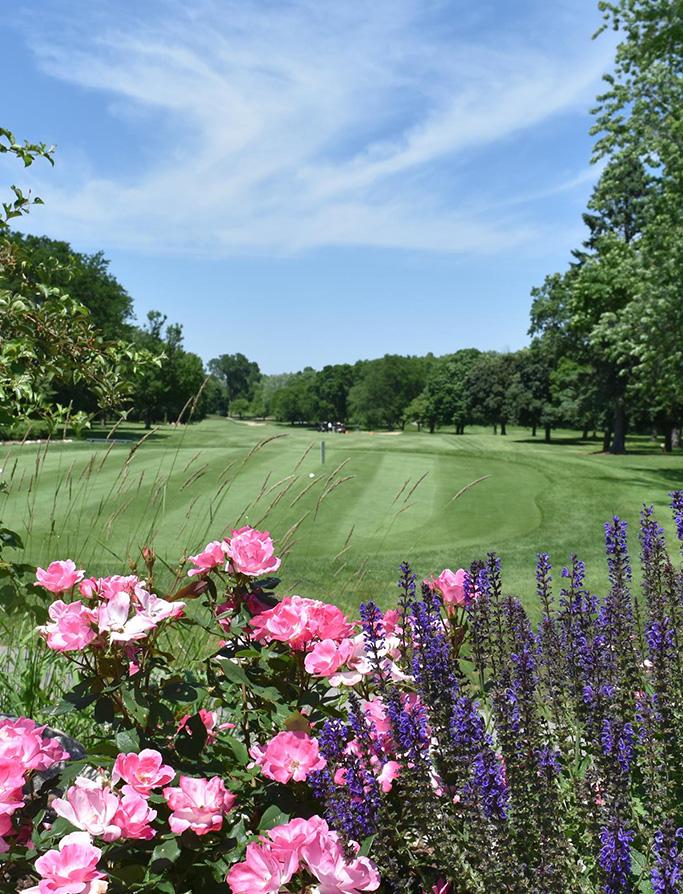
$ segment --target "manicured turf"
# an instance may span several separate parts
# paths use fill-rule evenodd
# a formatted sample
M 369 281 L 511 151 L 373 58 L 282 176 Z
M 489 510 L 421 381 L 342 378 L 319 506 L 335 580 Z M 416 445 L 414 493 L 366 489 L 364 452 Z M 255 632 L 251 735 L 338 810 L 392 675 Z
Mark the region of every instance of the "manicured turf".
M 212 419 L 183 429 L 162 427 L 131 453 L 131 446 L 84 443 L 5 447 L 0 454 L 1 476 L 9 482 L 9 495 L 0 496 L 0 517 L 7 526 L 19 530 L 26 540 L 26 560 L 37 564 L 71 556 L 91 573 L 120 573 L 139 556 L 138 547 L 149 542 L 169 565 L 241 522 L 268 528 L 288 553 L 282 569 L 283 591 L 319 596 L 348 605 L 371 596 L 386 604 L 393 598 L 396 569 L 401 559 L 410 561 L 420 575 L 466 564 L 493 548 L 502 556 L 506 589 L 529 599 L 533 593 L 535 555 L 540 549 L 549 551 L 558 565 L 574 550 L 589 564 L 589 582 L 602 587 L 605 577 L 601 546 L 603 522 L 616 512 L 635 522 L 642 501 L 655 502 L 667 532 L 673 533 L 666 507 L 668 490 L 683 486 L 683 454 L 663 455 L 657 445 L 644 438 L 632 443 L 633 453 L 618 457 L 600 455 L 596 442 L 584 443 L 564 432 L 550 446 L 518 429 L 504 438 L 479 429 L 458 437 L 450 433 L 359 433 L 321 435 L 304 429 Z M 490 476 L 454 500 L 457 491 L 482 476 Z M 143 431 L 130 427 L 116 436 L 140 437 Z M 326 463 L 321 466 L 319 443 L 325 437 Z

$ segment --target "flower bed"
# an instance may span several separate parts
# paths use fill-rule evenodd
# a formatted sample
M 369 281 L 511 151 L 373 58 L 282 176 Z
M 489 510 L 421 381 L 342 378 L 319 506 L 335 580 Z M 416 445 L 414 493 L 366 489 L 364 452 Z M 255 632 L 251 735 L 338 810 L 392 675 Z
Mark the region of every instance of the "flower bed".
M 154 593 L 154 554 L 145 550 L 146 581 L 132 575 L 93 579 L 68 559 L 38 570 L 36 584 L 55 596 L 39 633 L 57 660 L 72 663 L 78 682 L 53 712 L 86 711 L 97 725 L 84 760 L 71 759 L 58 740 L 27 717 L 0 721 L 0 890 L 55 894 L 89 894 L 125 892 L 267 894 L 280 891 L 343 894 L 371 891 L 447 894 L 681 892 L 683 801 L 683 576 L 671 561 L 651 508 L 643 509 L 640 527 L 642 594 L 634 595 L 625 523 L 615 518 L 604 527 L 611 588 L 602 599 L 586 590 L 582 561 L 572 555 L 553 594 L 551 559 L 540 554 L 536 572 L 541 621 L 533 627 L 520 601 L 503 593 L 499 560 L 491 553 L 483 562 L 418 583 L 409 566 L 402 565 L 396 607 L 383 612 L 372 601 L 359 606 L 359 620 L 349 619 L 335 605 L 294 595 L 276 598 L 278 560 L 269 534 L 245 526 L 193 556 L 187 585 L 163 598 Z M 206 642 L 205 658 L 190 669 L 180 666 L 172 646 L 192 630 Z M 683 541 L 683 493 L 676 492 L 672 502 L 679 536 Z

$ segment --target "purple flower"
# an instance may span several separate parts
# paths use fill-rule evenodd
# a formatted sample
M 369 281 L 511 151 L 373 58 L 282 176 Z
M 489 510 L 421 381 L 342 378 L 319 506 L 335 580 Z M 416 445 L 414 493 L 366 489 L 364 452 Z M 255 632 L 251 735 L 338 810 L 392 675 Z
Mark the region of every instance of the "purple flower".
M 651 875 L 651 881 L 654 894 L 679 894 L 683 889 L 682 883 L 683 879 L 682 869 L 683 857 L 679 848 L 679 842 L 683 836 L 683 829 L 676 829 L 671 822 L 665 824 L 655 834 L 652 849 L 655 860 Z
M 602 829 L 600 836 L 601 847 L 599 857 L 599 861 L 603 876 L 603 894 L 628 894 L 632 891 L 631 877 L 631 859 L 630 848 L 635 836 L 633 832 L 621 824 L 618 820 L 614 820 L 610 825 Z
M 671 507 L 677 532 L 678 539 L 683 542 L 683 490 L 677 490 L 670 493 L 671 501 Z

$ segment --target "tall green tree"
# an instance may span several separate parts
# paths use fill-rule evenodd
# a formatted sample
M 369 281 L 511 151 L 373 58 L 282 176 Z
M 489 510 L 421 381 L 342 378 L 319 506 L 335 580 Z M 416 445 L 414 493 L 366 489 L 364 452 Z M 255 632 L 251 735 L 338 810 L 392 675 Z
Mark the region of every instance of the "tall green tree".
M 467 377 L 480 355 L 478 349 L 468 348 L 437 359 L 432 365 L 423 394 L 425 401 L 425 418 L 432 434 L 437 425 L 455 425 L 456 434 L 463 434 L 466 425 L 473 421 L 473 413 L 472 404 L 467 386 Z
M 249 402 L 253 399 L 256 386 L 261 378 L 261 373 L 257 363 L 248 359 L 244 354 L 238 352 L 234 354 L 224 354 L 209 361 L 209 371 L 223 383 L 227 399 L 226 414 L 230 415 L 232 401 L 238 398 L 243 398 Z
M 109 262 L 102 252 L 88 254 L 77 252 L 66 242 L 45 237 L 12 233 L 9 238 L 14 258 L 13 268 L 0 277 L 0 286 L 16 292 L 22 283 L 34 289 L 38 284 L 61 289 L 89 309 L 92 324 L 99 330 L 105 339 L 114 339 L 129 336 L 133 310 L 132 299 L 125 289 L 109 271 Z
M 3 201 L 0 212 L 0 388 L 0 423 L 9 425 L 19 421 L 54 421 L 59 396 L 65 393 L 88 392 L 94 405 L 106 411 L 119 410 L 129 398 L 138 375 L 156 362 L 152 355 L 120 337 L 108 340 L 97 325 L 88 307 L 53 280 L 56 272 L 64 267 L 49 254 L 38 264 L 31 264 L 22 253 L 23 239 L 10 232 L 8 224 L 42 202 L 15 185 L 10 188 L 14 199 Z M 14 156 L 27 167 L 41 157 L 53 163 L 52 149 L 43 144 L 19 143 L 8 129 L 0 128 L 0 153 Z M 64 405 L 64 422 L 74 411 L 73 400 Z
M 132 416 L 143 420 L 147 429 L 159 421 L 182 421 L 199 420 L 205 416 L 209 405 L 209 397 L 204 388 L 206 374 L 202 360 L 198 355 L 184 350 L 181 324 L 167 324 L 166 316 L 157 311 L 149 311 L 147 318 L 147 325 L 138 334 L 138 342 L 150 352 L 162 357 L 161 365 L 149 369 L 139 379 L 133 398 Z
M 511 403 L 509 392 L 516 370 L 516 357 L 512 354 L 501 354 L 494 352 L 481 353 L 473 364 L 467 376 L 465 385 L 471 404 L 474 421 L 493 427 L 494 435 L 500 427 L 500 435 L 507 435 L 507 425 L 514 417 L 514 408 Z
M 350 414 L 353 419 L 370 428 L 385 426 L 391 431 L 396 425 L 405 425 L 404 410 L 413 399 L 418 396 L 424 387 L 427 374 L 428 362 L 423 358 L 394 355 L 387 355 L 383 357 L 366 363 L 356 384 L 352 387 L 348 398 Z

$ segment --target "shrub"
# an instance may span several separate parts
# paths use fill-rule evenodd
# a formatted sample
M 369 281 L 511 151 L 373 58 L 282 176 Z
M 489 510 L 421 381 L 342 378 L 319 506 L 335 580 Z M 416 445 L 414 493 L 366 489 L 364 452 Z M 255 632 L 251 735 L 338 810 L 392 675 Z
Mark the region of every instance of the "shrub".
M 401 566 L 398 607 L 383 612 L 372 601 L 361 605 L 357 623 L 332 605 L 298 596 L 274 597 L 279 563 L 269 534 L 244 527 L 192 557 L 187 586 L 162 598 L 154 594 L 154 554 L 146 550 L 147 582 L 130 576 L 93 579 L 69 560 L 37 570 L 38 584 L 55 596 L 39 633 L 58 660 L 68 661 L 78 681 L 54 712 L 85 711 L 98 725 L 85 759 L 69 759 L 58 739 L 26 718 L 0 721 L 0 833 L 5 843 L 0 872 L 4 892 L 32 883 L 39 894 L 226 891 L 241 894 L 284 891 L 350 894 L 373 891 L 449 894 L 681 892 L 681 815 L 683 808 L 683 644 L 680 640 L 683 578 L 667 554 L 663 532 L 647 506 L 640 521 L 642 595 L 634 594 L 625 523 L 615 518 L 604 527 L 611 588 L 602 599 L 587 590 L 582 561 L 572 555 L 554 594 L 550 558 L 539 555 L 536 578 L 542 620 L 534 627 L 518 599 L 504 595 L 497 556 L 419 584 L 408 565 Z M 205 656 L 192 667 L 179 667 L 177 644 L 190 628 L 203 633 Z M 679 536 L 683 541 L 683 493 L 676 492 L 672 502 Z

